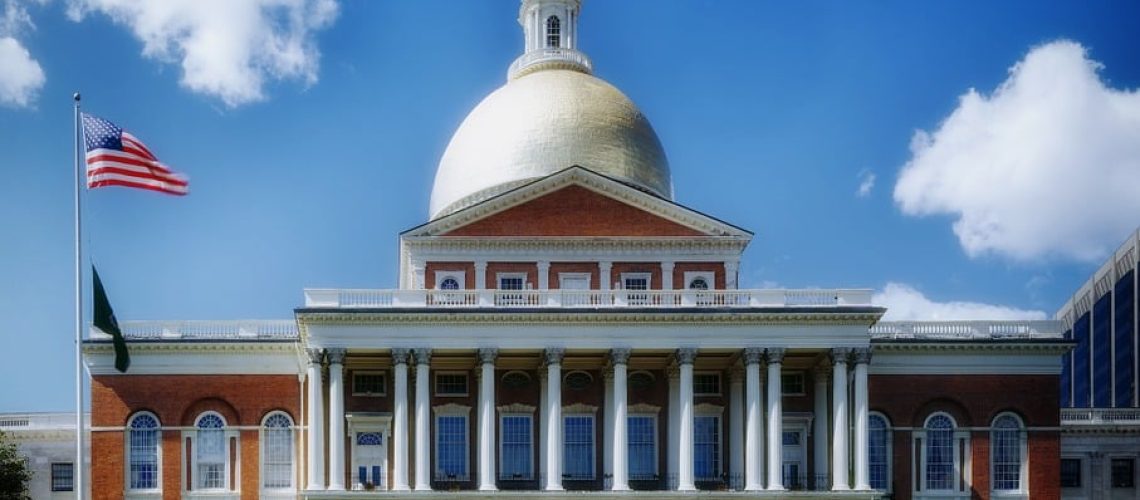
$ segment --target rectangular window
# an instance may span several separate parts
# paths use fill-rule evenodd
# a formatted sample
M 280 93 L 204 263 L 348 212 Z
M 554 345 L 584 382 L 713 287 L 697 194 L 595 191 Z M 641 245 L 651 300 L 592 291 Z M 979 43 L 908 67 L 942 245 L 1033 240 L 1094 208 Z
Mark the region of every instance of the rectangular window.
M 781 376 L 781 390 L 783 396 L 801 396 L 805 394 L 804 375 L 803 373 L 783 373 Z
M 949 429 L 939 429 L 927 431 L 926 462 L 925 466 L 926 484 L 926 490 L 944 491 L 954 489 L 955 475 L 955 457 L 953 431 Z
M 221 428 L 198 429 L 197 449 L 198 483 L 198 489 L 223 489 L 226 485 L 226 457 L 227 453 L 224 432 Z
M 1072 374 L 1073 386 L 1073 398 L 1071 402 L 1073 407 L 1086 408 L 1090 406 L 1090 341 L 1089 326 L 1091 313 L 1085 313 L 1073 323 L 1073 339 L 1077 344 L 1072 352 L 1073 360 Z
M 466 373 L 436 373 L 435 378 L 435 395 L 440 396 L 466 396 L 468 393 L 468 378 Z
M 693 375 L 693 390 L 695 395 L 700 396 L 718 396 L 721 394 L 720 379 L 720 373 L 697 373 Z
M 1097 300 L 1093 308 L 1093 331 L 1091 337 L 1093 356 L 1093 407 L 1111 407 L 1111 370 L 1112 366 L 1111 355 L 1111 323 L 1110 316 L 1112 293 L 1107 293 Z
M 501 420 L 501 449 L 500 453 L 501 469 L 501 478 L 508 480 L 528 480 L 533 478 L 532 457 L 532 415 L 502 415 Z
M 466 415 L 439 415 L 436 422 L 437 441 L 436 480 L 461 481 L 468 479 L 468 441 L 467 437 L 468 427 Z
M 520 293 L 510 293 L 507 291 L 520 291 L 526 289 L 526 273 L 501 273 L 497 275 L 498 288 L 499 290 L 496 294 L 496 305 L 508 306 L 515 305 L 527 305 L 528 296 Z
M 623 287 L 626 291 L 626 300 L 629 305 L 648 305 L 651 299 L 647 293 L 640 293 L 649 290 L 651 274 L 647 273 L 630 273 L 622 275 L 622 279 Z
M 648 415 L 629 415 L 627 419 L 628 459 L 629 480 L 652 480 L 657 478 L 656 431 L 656 420 L 654 416 Z
M 704 416 L 698 415 L 693 418 L 694 430 L 694 477 L 698 480 L 715 480 L 720 478 L 721 459 L 720 448 L 720 416 Z
M 1061 488 L 1077 488 L 1081 487 L 1081 459 L 1062 458 L 1060 472 Z
M 1111 461 L 1111 480 L 1113 488 L 1135 488 L 1135 460 L 1132 458 L 1113 458 Z
M 51 491 L 56 492 L 73 491 L 74 468 L 72 463 L 51 463 Z
M 594 454 L 594 417 L 590 415 L 567 415 L 563 419 L 564 423 L 563 448 L 564 452 L 563 461 L 563 471 L 566 478 L 572 480 L 589 480 L 595 477 Z
M 1116 299 L 1116 305 L 1114 310 L 1115 318 L 1114 347 L 1115 371 L 1114 375 L 1115 385 L 1114 406 L 1118 408 L 1133 406 L 1133 395 L 1135 387 L 1134 368 L 1135 359 L 1134 312 L 1136 307 L 1135 292 L 1133 284 L 1133 271 L 1130 271 L 1119 279 L 1115 287 L 1114 295 Z
M 513 275 L 500 275 L 498 278 L 498 288 L 501 290 L 525 290 L 525 275 Z
M 352 380 L 353 386 L 352 394 L 355 396 L 383 396 L 386 392 L 386 378 L 384 374 L 380 372 L 354 372 Z

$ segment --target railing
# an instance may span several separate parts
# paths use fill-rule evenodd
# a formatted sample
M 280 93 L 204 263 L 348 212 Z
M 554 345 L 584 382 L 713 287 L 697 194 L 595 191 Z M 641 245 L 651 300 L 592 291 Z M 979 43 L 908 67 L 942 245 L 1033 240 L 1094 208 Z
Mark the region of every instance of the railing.
M 32 430 L 61 429 L 74 430 L 76 422 L 76 417 L 74 413 L 35 413 L 7 414 L 0 417 L 0 430 Z M 89 425 L 90 413 L 84 413 L 84 426 Z
M 305 306 L 312 308 L 595 308 L 729 308 L 870 306 L 871 290 L 831 290 L 817 289 L 795 290 L 768 289 L 752 290 L 476 290 L 379 290 L 357 289 L 305 289 Z
M 264 339 L 294 339 L 298 337 L 295 320 L 236 320 L 234 321 L 125 321 L 119 324 L 125 337 L 133 339 L 247 339 L 251 340 Z M 106 335 L 92 328 L 92 336 L 96 337 Z
M 508 79 L 514 79 L 526 68 L 539 64 L 551 62 L 557 62 L 581 69 L 592 74 L 592 63 L 585 54 L 574 49 L 562 48 L 544 48 L 526 52 L 512 63 L 508 71 Z
M 1083 426 L 1088 425 L 1127 425 L 1140 426 L 1140 408 L 1062 408 L 1061 413 L 1061 421 L 1063 425 Z
M 975 339 L 1062 338 L 1062 322 L 1051 320 L 1028 320 L 1026 321 L 954 321 L 880 322 L 870 327 L 870 332 L 873 339 L 935 339 L 952 340 Z

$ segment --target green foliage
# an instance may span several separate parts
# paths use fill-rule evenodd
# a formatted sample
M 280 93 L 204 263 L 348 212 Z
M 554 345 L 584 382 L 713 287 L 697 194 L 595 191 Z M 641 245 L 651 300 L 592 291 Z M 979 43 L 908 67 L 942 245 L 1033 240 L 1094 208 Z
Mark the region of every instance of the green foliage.
M 10 440 L 6 434 L 0 431 L 0 498 L 16 500 L 31 500 L 28 491 L 28 484 L 32 477 L 26 458 L 20 453 L 15 444 Z

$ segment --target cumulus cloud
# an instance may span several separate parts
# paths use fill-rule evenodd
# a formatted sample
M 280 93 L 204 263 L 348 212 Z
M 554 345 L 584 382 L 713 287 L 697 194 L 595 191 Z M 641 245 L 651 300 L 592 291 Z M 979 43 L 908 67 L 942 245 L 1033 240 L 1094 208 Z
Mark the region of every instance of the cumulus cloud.
M 856 192 L 856 196 L 860 198 L 867 198 L 871 193 L 875 184 L 876 178 L 875 173 L 867 169 L 863 169 L 856 175 L 859 180 L 859 185 Z
M 320 54 L 315 41 L 316 33 L 332 23 L 338 11 L 336 0 L 75 0 L 70 0 L 69 16 L 79 21 L 88 13 L 99 12 L 130 29 L 143 44 L 143 56 L 167 63 L 177 64 L 182 68 L 181 85 L 192 91 L 219 98 L 226 106 L 233 107 L 265 99 L 264 86 L 268 80 L 297 80 L 308 86 L 317 82 Z
M 912 156 L 902 169 L 894 189 L 894 200 L 904 214 L 916 216 L 947 214 L 956 217 L 952 227 L 963 248 L 970 257 L 992 254 L 1027 262 L 1053 257 L 1094 262 L 1104 257 L 1140 220 L 1140 91 L 1112 89 L 1097 74 L 1101 67 L 1078 43 L 1063 40 L 1036 47 L 1010 69 L 1007 80 L 988 96 L 971 89 L 959 98 L 958 107 L 932 132 L 916 131 L 910 145 Z
M 17 37 L 26 31 L 34 28 L 31 19 L 23 5 L 15 0 L 8 0 L 3 3 L 4 9 L 0 21 L 0 85 L 0 105 L 15 107 L 28 107 L 33 105 L 40 89 L 44 85 L 46 78 L 41 66 L 32 56 Z
M 887 311 L 882 320 L 889 321 L 976 320 L 1040 320 L 1048 318 L 1045 312 L 1035 310 L 1028 310 L 999 305 L 962 301 L 936 302 L 926 297 L 922 292 L 907 284 L 890 282 L 882 290 L 875 293 L 872 298 L 873 304 L 886 307 Z

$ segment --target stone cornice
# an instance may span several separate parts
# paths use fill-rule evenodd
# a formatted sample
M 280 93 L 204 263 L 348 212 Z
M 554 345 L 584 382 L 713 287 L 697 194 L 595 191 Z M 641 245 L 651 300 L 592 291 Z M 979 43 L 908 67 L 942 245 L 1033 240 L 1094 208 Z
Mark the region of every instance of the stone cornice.
M 297 318 L 304 337 L 307 325 L 320 324 L 370 325 L 383 324 L 484 324 L 489 323 L 506 324 L 578 324 L 599 323 L 676 324 L 695 323 L 769 325 L 861 325 L 873 323 L 882 313 L 878 308 L 826 308 L 804 309 L 785 307 L 765 310 L 761 308 L 748 312 L 697 311 L 680 309 L 652 310 L 588 311 L 577 311 L 562 309 L 555 311 L 534 310 L 459 311 L 455 309 L 441 309 L 437 311 L 378 309 L 297 309 Z
M 408 237 L 403 241 L 421 257 L 431 257 L 435 253 L 468 253 L 476 251 L 500 254 L 543 256 L 547 259 L 561 254 L 574 256 L 595 255 L 599 253 L 641 255 L 645 253 L 660 253 L 664 251 L 699 251 L 703 254 L 711 252 L 738 255 L 747 246 L 748 240 L 740 237 L 713 237 L 707 236 L 685 237 L 473 237 L 426 236 L 422 237 Z
M 187 354 L 195 353 L 208 354 L 264 354 L 297 353 L 300 346 L 300 339 L 266 342 L 232 342 L 215 340 L 198 342 L 156 340 L 152 341 L 128 341 L 128 346 L 132 355 L 151 353 L 166 354 L 170 353 Z M 84 342 L 83 351 L 85 355 L 94 354 L 113 353 L 113 346 L 110 341 L 93 341 L 89 340 Z
M 978 341 L 890 341 L 872 340 L 872 344 L 876 353 L 903 353 L 931 352 L 967 354 L 975 352 L 1013 351 L 1060 355 L 1069 351 L 1076 344 L 1066 341 L 1057 341 L 1052 339 L 1035 341 L 1022 339 L 1016 341 L 1000 340 Z

